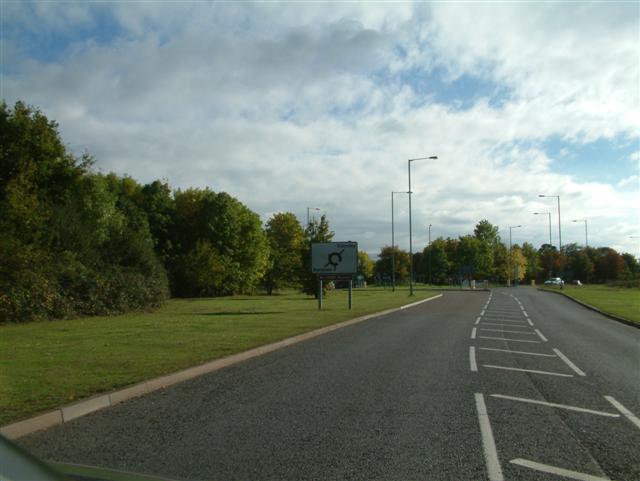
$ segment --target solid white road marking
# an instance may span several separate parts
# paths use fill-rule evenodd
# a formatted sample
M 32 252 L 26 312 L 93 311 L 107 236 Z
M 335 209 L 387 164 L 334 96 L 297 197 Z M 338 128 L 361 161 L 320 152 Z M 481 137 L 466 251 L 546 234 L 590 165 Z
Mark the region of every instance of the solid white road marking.
M 611 396 L 604 396 L 608 401 L 635 425 L 640 429 L 640 419 L 637 417 L 626 408 L 614 398 Z
M 533 323 L 530 318 L 528 318 L 526 319 L 529 325 L 533 327 L 534 324 Z
M 476 325 L 479 324 L 480 320 L 481 320 L 481 316 L 477 317 L 477 318 L 474 324 Z
M 475 339 L 476 337 L 476 329 L 475 326 L 472 330 L 471 337 L 471 339 Z
M 619 418 L 621 416 L 618 414 L 605 412 L 561 404 L 553 403 L 531 399 L 510 396 L 498 394 L 491 394 L 491 397 L 510 400 L 518 401 L 527 403 L 536 404 L 552 407 L 574 411 L 609 417 Z
M 526 369 L 509 367 L 493 365 L 483 365 L 483 367 L 498 369 L 518 371 L 521 372 L 528 372 L 540 374 L 551 375 L 562 377 L 574 377 L 573 375 L 567 374 L 544 371 Z
M 586 374 L 581 370 L 571 361 L 561 352 L 557 349 L 553 347 L 553 350 L 557 355 L 559 357 L 574 371 L 580 376 L 586 376 Z
M 475 399 L 483 446 L 484 455 L 487 468 L 487 473 L 490 481 L 503 481 L 504 479 L 501 467 L 499 461 L 494 438 L 485 403 L 482 393 L 475 393 Z
M 497 351 L 517 354 L 530 355 L 545 357 L 556 357 L 555 355 L 549 354 L 537 353 L 521 351 L 517 351 L 504 349 L 490 348 L 485 348 L 481 347 L 478 349 L 482 350 Z
M 538 335 L 542 341 L 547 342 L 548 342 L 548 340 L 538 329 L 534 329 L 535 331 Z
M 477 366 L 475 348 L 474 346 L 470 346 L 469 350 L 470 364 L 470 368 L 472 372 L 476 372 L 478 371 Z
M 517 333 L 531 335 L 535 335 L 535 333 L 523 331 L 518 331 L 506 330 L 498 329 L 484 328 L 480 328 L 481 331 L 491 331 L 498 332 L 513 333 Z
M 610 478 L 605 478 L 556 467 L 524 459 L 518 458 L 510 461 L 510 463 L 547 473 L 565 477 L 581 481 L 610 481 Z
M 490 339 L 508 341 L 520 342 L 533 343 L 540 343 L 540 341 L 530 340 L 526 340 L 514 339 L 499 337 L 479 336 L 478 335 L 479 338 L 484 339 Z

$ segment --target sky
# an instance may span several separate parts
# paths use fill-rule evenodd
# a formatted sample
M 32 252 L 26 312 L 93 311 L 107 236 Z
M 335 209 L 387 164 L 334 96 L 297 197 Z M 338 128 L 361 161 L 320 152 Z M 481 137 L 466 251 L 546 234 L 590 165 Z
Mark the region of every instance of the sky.
M 294 212 L 303 223 L 309 206 L 313 215 L 326 214 L 337 241 L 353 240 L 375 257 L 382 246 L 391 244 L 391 191 L 408 191 L 407 159 L 434 156 L 438 159 L 411 162 L 413 251 L 424 248 L 430 223 L 432 238 L 466 236 L 482 218 L 500 227 L 501 238 L 507 242 L 511 225 L 513 243 L 532 242 L 536 247 L 549 240 L 548 216 L 533 212 L 552 212 L 552 243 L 558 244 L 557 199 L 538 195 L 560 195 L 562 243 L 585 243 L 584 223 L 572 220 L 587 219 L 589 246 L 606 246 L 640 255 L 640 231 L 640 5 L 636 2 L 282 2 L 127 1 L 109 2 L 34 2 L 1 0 L 0 95 L 10 105 L 21 99 L 57 121 L 64 143 L 78 155 L 86 151 L 96 158 L 96 170 L 129 175 L 143 183 L 162 178 L 175 188 L 205 187 L 230 193 L 266 220 L 276 212 Z M 408 195 L 395 195 L 395 243 L 409 250 Z

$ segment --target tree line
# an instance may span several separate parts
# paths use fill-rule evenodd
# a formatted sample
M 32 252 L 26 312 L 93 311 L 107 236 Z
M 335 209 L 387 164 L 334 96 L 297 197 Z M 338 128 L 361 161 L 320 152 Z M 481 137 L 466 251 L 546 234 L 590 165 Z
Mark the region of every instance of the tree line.
M 567 282 L 577 281 L 595 283 L 607 283 L 616 282 L 627 286 L 638 285 L 640 277 L 640 266 L 636 258 L 628 253 L 619 253 L 610 247 L 588 248 L 573 244 L 564 245 L 560 251 L 554 246 L 545 243 L 538 249 L 528 242 L 513 245 L 511 250 L 500 238 L 497 227 L 484 218 L 476 225 L 473 233 L 456 239 L 439 237 L 421 251 L 413 254 L 414 280 L 439 284 L 459 283 L 466 279 L 487 280 L 502 284 L 510 280 L 542 282 L 551 277 L 561 277 Z M 396 247 L 385 246 L 381 250 L 375 265 L 374 276 L 379 281 L 390 278 L 394 260 L 396 282 L 408 282 L 410 265 L 409 253 Z
M 166 182 L 158 180 L 143 185 L 130 177 L 96 172 L 92 169 L 94 160 L 88 153 L 76 158 L 63 144 L 56 124 L 37 109 L 18 101 L 12 109 L 3 102 L 0 117 L 0 231 L 0 321 L 22 321 L 115 313 L 158 306 L 169 297 L 219 296 L 253 292 L 263 288 L 269 293 L 284 287 L 295 286 L 308 293 L 315 293 L 315 282 L 310 272 L 310 244 L 330 241 L 334 235 L 325 216 L 303 227 L 292 213 L 277 213 L 263 226 L 259 216 L 227 193 L 195 188 L 173 190 Z
M 111 314 L 156 307 L 170 297 L 220 296 L 265 291 L 270 294 L 284 288 L 294 288 L 315 295 L 318 283 L 311 273 L 311 243 L 332 241 L 334 234 L 325 215 L 303 226 L 292 212 L 276 213 L 263 226 L 259 216 L 231 195 L 206 188 L 173 189 L 161 179 L 143 185 L 131 177 L 93 171 L 94 159 L 87 153 L 77 158 L 62 144 L 57 125 L 37 109 L 18 101 L 12 109 L 2 102 L 0 121 L 0 322 L 63 318 L 84 315 Z M 439 238 L 413 256 L 416 279 L 444 284 L 464 277 L 504 282 L 511 271 L 521 279 L 541 280 L 558 271 L 591 283 L 638 277 L 638 265 L 634 257 L 608 248 L 582 249 L 574 244 L 564 247 L 560 253 L 547 244 L 536 250 L 528 242 L 509 251 L 499 238 L 497 228 L 483 219 L 472 234 L 455 239 Z M 386 245 L 375 264 L 365 252 L 358 252 L 360 276 L 370 282 L 391 274 L 391 252 L 395 252 L 396 280 L 403 283 L 409 276 L 409 254 Z

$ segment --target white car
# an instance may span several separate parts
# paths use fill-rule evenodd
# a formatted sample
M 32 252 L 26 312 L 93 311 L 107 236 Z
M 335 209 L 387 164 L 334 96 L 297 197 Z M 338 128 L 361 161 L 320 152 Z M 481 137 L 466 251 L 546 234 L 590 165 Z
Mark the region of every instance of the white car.
M 556 278 L 552 278 L 544 282 L 545 285 L 562 285 L 563 282 L 561 278 L 557 277 Z

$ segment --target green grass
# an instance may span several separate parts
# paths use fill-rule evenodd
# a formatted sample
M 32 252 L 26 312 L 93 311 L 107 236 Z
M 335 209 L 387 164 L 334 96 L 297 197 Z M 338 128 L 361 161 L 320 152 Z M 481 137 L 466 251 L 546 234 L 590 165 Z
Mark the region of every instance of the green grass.
M 605 312 L 616 315 L 639 324 L 640 324 L 640 289 L 636 288 L 615 287 L 611 287 L 604 285 L 596 285 L 574 286 L 565 284 L 562 293 L 595 307 Z M 559 287 L 554 287 L 544 286 L 544 289 L 553 290 L 559 290 Z
M 323 311 L 317 311 L 317 300 L 294 292 L 273 296 L 242 296 L 208 299 L 173 299 L 156 312 L 134 313 L 112 317 L 92 317 L 69 320 L 0 325 L 0 425 L 19 420 L 76 400 L 272 342 L 323 326 L 437 295 L 435 291 L 417 291 L 411 299 L 406 289 L 391 290 L 371 289 L 354 289 L 352 311 L 347 310 L 347 294 L 343 291 L 333 291 L 326 297 Z

